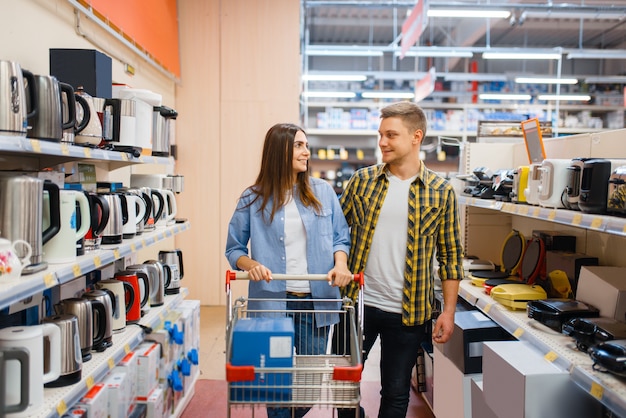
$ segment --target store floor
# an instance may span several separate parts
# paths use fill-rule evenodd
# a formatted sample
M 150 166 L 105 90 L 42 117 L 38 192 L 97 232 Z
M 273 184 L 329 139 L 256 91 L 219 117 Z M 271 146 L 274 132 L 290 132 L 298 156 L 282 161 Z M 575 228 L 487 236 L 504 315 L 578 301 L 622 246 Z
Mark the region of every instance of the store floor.
M 220 307 L 201 307 L 200 364 L 200 375 L 196 388 L 195 395 L 183 413 L 181 418 L 211 417 L 225 417 L 227 409 L 227 385 L 225 381 L 225 338 L 226 308 Z M 379 348 L 377 344 L 371 351 L 363 372 L 361 384 L 362 403 L 368 417 L 376 417 L 379 405 L 379 392 L 380 388 L 378 371 L 379 353 Z M 434 416 L 420 394 L 411 391 L 411 398 L 407 418 L 433 418 Z M 232 417 L 255 417 L 262 418 L 266 416 L 264 408 L 256 408 L 253 415 L 251 406 L 232 408 Z M 334 412 L 325 406 L 308 413 L 305 418 L 332 417 Z

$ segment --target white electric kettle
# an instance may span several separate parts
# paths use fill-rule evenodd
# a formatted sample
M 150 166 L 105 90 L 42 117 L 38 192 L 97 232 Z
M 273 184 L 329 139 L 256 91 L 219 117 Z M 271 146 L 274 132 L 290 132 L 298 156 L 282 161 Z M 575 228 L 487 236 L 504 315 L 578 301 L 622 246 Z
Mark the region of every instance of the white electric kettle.
M 68 263 L 75 260 L 77 253 L 76 242 L 86 235 L 90 227 L 90 222 L 81 222 L 80 228 L 77 229 L 77 202 L 80 213 L 81 219 L 90 219 L 90 204 L 88 199 L 84 193 L 80 191 L 70 190 L 59 190 L 60 210 L 60 225 L 59 232 L 43 245 L 43 260 L 49 263 Z M 48 209 L 49 205 L 44 205 L 43 216 L 43 225 L 44 229 L 48 227 L 50 216 Z
M 0 279 L 15 279 L 20 277 L 23 267 L 30 264 L 30 258 L 32 253 L 32 249 L 29 243 L 24 240 L 16 240 L 12 242 L 9 240 L 4 238 L 0 238 Z M 17 251 L 15 246 L 18 244 L 22 245 L 26 249 L 26 253 L 21 258 L 17 255 L 24 252 Z
M 28 364 L 29 368 L 29 406 L 23 412 L 9 413 L 7 417 L 28 417 L 36 414 L 43 404 L 44 398 L 44 384 L 56 380 L 60 376 L 61 364 L 61 353 L 60 328 L 53 324 L 47 323 L 33 326 L 16 326 L 0 329 L 0 348 L 25 348 L 29 354 Z M 18 404 L 21 398 L 20 389 L 21 382 L 17 381 L 20 375 L 19 365 L 16 361 L 6 365 L 6 378 L 11 378 L 11 383 L 6 385 L 6 401 L 8 405 Z

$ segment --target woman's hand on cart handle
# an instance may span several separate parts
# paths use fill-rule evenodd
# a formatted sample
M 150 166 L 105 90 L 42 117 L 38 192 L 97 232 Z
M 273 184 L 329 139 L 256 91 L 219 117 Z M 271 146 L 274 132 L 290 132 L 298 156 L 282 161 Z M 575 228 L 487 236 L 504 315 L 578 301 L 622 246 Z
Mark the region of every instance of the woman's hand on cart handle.
M 347 285 L 352 281 L 354 276 L 352 274 L 345 265 L 334 265 L 336 266 L 327 273 L 327 278 L 329 285 L 337 287 L 343 287 Z

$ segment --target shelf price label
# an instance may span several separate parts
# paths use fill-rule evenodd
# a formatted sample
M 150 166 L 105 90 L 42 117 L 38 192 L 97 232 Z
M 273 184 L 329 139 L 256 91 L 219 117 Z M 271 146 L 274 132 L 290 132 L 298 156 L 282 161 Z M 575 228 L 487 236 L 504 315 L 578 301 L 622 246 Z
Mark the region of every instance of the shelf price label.
M 72 268 L 73 273 L 76 278 L 82 274 L 81 268 L 79 264 L 75 264 Z
M 93 260 L 94 264 L 96 268 L 100 268 L 100 267 L 102 264 L 101 258 L 99 256 L 95 256 Z
M 596 229 L 600 229 L 601 226 L 603 221 L 602 219 L 603 218 L 597 217 L 593 219 L 591 223 L 591 228 Z
M 121 153 L 119 154 L 121 154 L 121 158 L 123 161 L 127 161 L 129 160 L 128 155 L 127 153 L 123 152 Z
M 88 376 L 85 382 L 85 383 L 87 387 L 88 391 L 89 390 L 94 386 L 95 382 L 95 380 L 93 376 Z
M 91 158 L 91 149 L 86 147 L 83 148 L 84 156 L 87 158 Z
M 56 285 L 56 280 L 55 282 L 54 274 L 50 273 L 47 273 L 43 278 L 46 288 L 50 288 Z
M 126 345 L 125 343 L 124 350 L 125 354 L 129 354 L 131 350 L 131 349 L 128 343 Z
M 60 416 L 64 415 L 67 411 L 67 406 L 64 400 L 62 400 L 57 404 L 56 408 L 57 414 Z
M 115 249 L 113 252 L 114 256 L 115 259 L 119 259 L 120 257 L 120 253 L 119 249 Z
M 518 207 L 518 213 L 521 215 L 528 215 L 529 211 L 529 207 L 526 205 L 522 205 Z
M 557 211 L 555 210 L 551 210 L 548 215 L 548 220 L 553 221 L 556 217 Z
M 135 243 L 132 243 L 130 246 L 131 252 L 135 252 L 136 251 L 136 247 Z
M 525 332 L 524 329 L 520 328 L 518 328 L 514 331 L 513 336 L 517 339 L 519 339 L 524 333 Z
M 35 153 L 41 153 L 41 144 L 39 140 L 35 139 L 31 139 L 30 142 L 32 148 Z
M 62 155 L 66 156 L 70 155 L 70 151 L 69 146 L 67 143 L 61 143 L 60 146 Z
M 572 225 L 574 225 L 576 226 L 581 224 L 583 218 L 582 214 L 575 214 L 572 220 Z
M 592 382 L 591 384 L 590 393 L 592 396 L 599 400 L 603 399 L 603 394 L 604 390 L 602 386 L 596 382 Z
M 113 369 L 114 368 L 116 363 L 115 362 L 113 358 L 109 358 L 108 360 L 108 364 L 109 370 Z
M 490 303 L 486 305 L 484 309 L 484 313 L 488 313 L 491 309 L 493 305 L 493 304 Z
M 554 362 L 558 357 L 558 355 L 553 351 L 549 351 L 549 352 L 545 354 L 544 358 L 548 361 L 550 362 Z

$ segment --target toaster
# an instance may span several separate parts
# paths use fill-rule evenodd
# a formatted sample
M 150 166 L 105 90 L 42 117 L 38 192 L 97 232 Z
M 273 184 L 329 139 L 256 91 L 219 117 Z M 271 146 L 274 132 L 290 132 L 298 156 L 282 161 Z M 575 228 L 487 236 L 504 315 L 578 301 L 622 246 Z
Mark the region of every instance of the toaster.
M 520 166 L 513 171 L 513 185 L 512 190 L 510 194 L 511 201 L 515 203 L 526 203 L 526 198 L 524 192 L 528 185 L 529 166 Z
M 626 164 L 626 160 L 613 160 L 597 158 L 584 161 L 579 200 L 579 206 L 581 211 L 586 213 L 601 214 L 606 213 L 607 209 L 608 193 L 609 180 L 614 169 L 622 165 Z
M 524 195 L 527 203 L 533 205 L 539 205 L 539 187 L 541 183 L 541 163 L 532 163 L 529 167 L 527 186 L 524 190 Z
M 580 187 L 582 176 L 584 162 L 590 158 L 575 158 L 571 160 L 571 164 L 567 169 L 568 173 L 566 187 L 565 208 L 572 210 L 580 210 L 578 202 L 579 202 Z
M 566 186 L 568 177 L 568 173 L 567 169 L 571 163 L 571 159 L 544 159 L 539 169 L 540 175 L 540 183 L 538 187 L 538 197 L 539 205 L 543 207 L 556 208 L 561 208 L 565 207 L 564 203 Z
M 607 210 L 609 213 L 622 215 L 626 214 L 626 165 L 615 168 L 612 173 L 609 179 L 608 191 Z
M 529 318 L 532 318 L 556 331 L 561 332 L 564 323 L 574 318 L 593 317 L 599 317 L 599 310 L 595 307 L 587 304 L 583 302 L 572 299 L 564 298 L 553 298 L 549 299 L 536 300 L 527 302 L 527 314 Z

